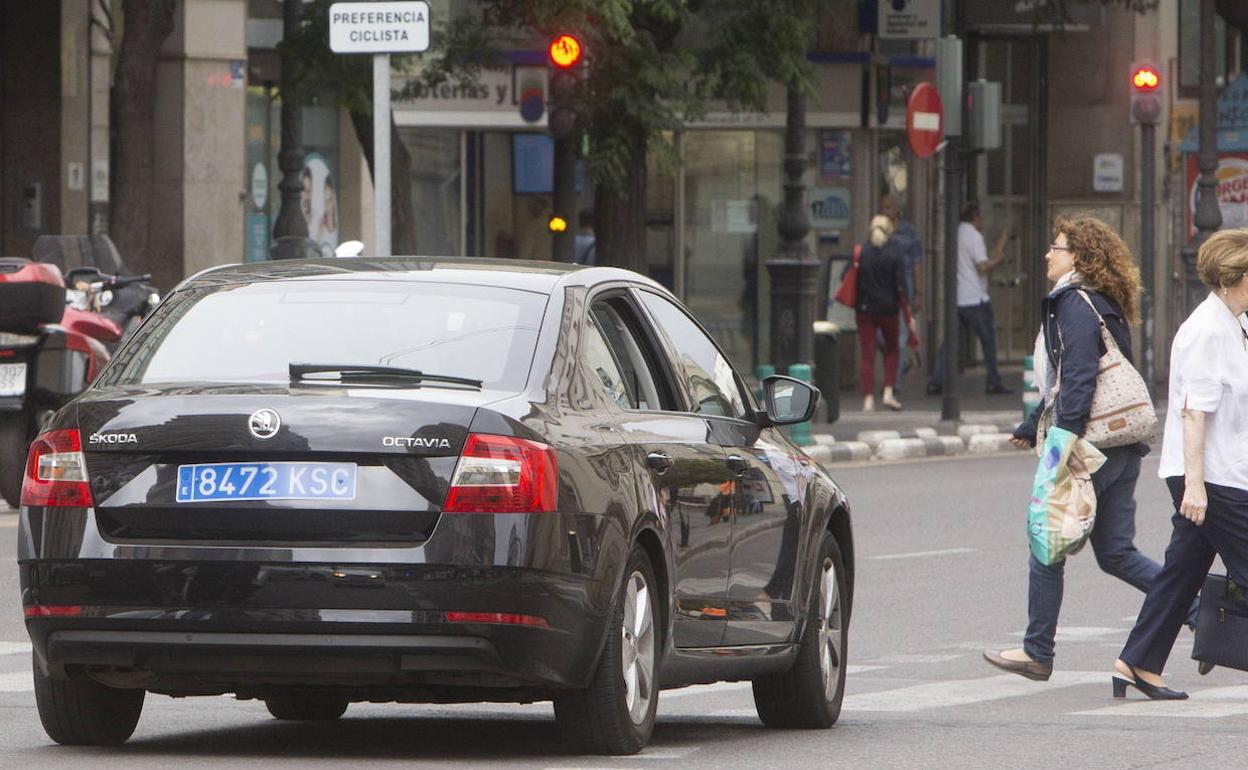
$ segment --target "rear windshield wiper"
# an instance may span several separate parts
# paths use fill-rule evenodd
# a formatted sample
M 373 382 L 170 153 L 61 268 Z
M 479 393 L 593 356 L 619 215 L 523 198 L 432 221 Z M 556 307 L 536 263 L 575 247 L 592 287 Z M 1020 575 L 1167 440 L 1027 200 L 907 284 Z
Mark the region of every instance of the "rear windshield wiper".
M 475 379 L 426 373 L 415 369 L 362 364 L 317 364 L 291 363 L 288 368 L 291 383 L 303 381 L 313 382 L 342 383 L 369 382 L 421 383 L 425 382 L 463 385 L 479 389 L 483 386 L 483 381 Z M 316 374 L 337 374 L 337 378 L 307 377 Z

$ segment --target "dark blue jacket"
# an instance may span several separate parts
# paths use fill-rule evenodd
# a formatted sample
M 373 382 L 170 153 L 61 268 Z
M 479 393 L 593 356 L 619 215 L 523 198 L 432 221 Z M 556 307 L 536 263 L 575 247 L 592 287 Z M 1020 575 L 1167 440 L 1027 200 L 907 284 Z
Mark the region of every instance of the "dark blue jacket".
M 1082 289 L 1100 313 L 1118 346 L 1128 360 L 1132 360 L 1130 331 L 1121 309 L 1100 292 L 1070 283 L 1047 296 L 1042 303 L 1043 332 L 1051 370 L 1057 372 L 1060 364 L 1060 379 L 1054 412 L 1054 425 L 1081 436 L 1090 411 L 1101 357 L 1106 351 L 1101 339 L 1098 316 L 1079 295 L 1076 289 Z M 1014 435 L 1035 444 L 1038 419 L 1046 405 L 1042 403 L 1028 420 L 1018 426 Z

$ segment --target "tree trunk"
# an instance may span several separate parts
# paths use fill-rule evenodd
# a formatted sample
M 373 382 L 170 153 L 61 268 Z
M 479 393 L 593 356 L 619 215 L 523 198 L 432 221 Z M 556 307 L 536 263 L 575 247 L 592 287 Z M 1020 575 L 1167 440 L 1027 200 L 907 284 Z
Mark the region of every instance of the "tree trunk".
M 629 144 L 633 161 L 627 164 L 627 177 L 614 185 L 596 185 L 594 220 L 596 264 L 625 268 L 646 275 L 648 271 L 646 251 L 646 206 L 647 172 L 645 136 L 639 128 L 631 132 Z
M 399 256 L 415 256 L 421 254 L 418 243 L 414 213 L 415 202 L 411 182 L 411 155 L 400 137 L 392 114 L 391 121 L 391 198 L 392 204 L 391 227 L 392 254 Z M 369 169 L 370 177 L 374 177 L 373 119 L 370 112 L 350 111 L 351 121 Z M 369 222 L 361 235 L 372 235 Z
M 163 43 L 174 28 L 175 0 L 123 0 L 123 34 L 119 49 L 115 80 L 111 95 L 112 128 L 111 135 L 111 214 L 109 231 L 129 269 L 136 273 L 152 273 L 157 285 L 172 286 L 181 276 L 179 266 L 165 263 L 149 250 L 149 229 L 153 195 L 153 156 L 157 61 Z

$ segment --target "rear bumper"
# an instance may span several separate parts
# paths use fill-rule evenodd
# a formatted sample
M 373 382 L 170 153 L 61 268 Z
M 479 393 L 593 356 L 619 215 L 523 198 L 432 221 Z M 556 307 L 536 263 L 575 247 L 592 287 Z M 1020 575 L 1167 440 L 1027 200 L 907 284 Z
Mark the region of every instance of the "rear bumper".
M 21 538 L 37 555 L 18 561 L 27 628 L 37 654 L 54 677 L 81 668 L 127 678 L 151 690 L 175 694 L 254 693 L 289 687 L 342 687 L 352 698 L 382 700 L 474 700 L 487 690 L 511 691 L 524 700 L 538 691 L 587 685 L 601 647 L 616 576 L 598 557 L 609 528 L 601 517 L 557 514 L 446 518 L 426 545 L 413 548 L 224 548 L 219 546 L 106 544 L 93 536 L 88 512 L 58 538 L 54 531 L 75 517 L 33 529 L 30 509 L 23 509 Z M 511 536 L 504 545 L 488 536 L 499 522 L 489 519 L 505 519 Z M 65 551 L 96 552 L 89 558 L 66 558 Z

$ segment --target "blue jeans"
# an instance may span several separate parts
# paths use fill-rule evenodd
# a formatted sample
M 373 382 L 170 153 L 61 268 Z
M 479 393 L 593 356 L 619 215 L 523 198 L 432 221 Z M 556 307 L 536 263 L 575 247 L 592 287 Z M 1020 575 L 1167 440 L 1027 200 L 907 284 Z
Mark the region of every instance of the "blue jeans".
M 1147 594 L 1161 569 L 1159 564 L 1138 551 L 1134 545 L 1136 504 L 1134 492 L 1141 465 L 1141 454 L 1138 446 L 1104 449 L 1107 461 L 1092 477 L 1097 499 L 1096 519 L 1090 540 L 1098 565 L 1105 572 Z M 1064 562 L 1046 566 L 1029 554 L 1030 567 L 1028 611 L 1029 620 L 1024 640 L 1024 651 L 1035 661 L 1051 663 L 1054 657 L 1054 643 L 1064 584 Z M 1188 614 L 1194 620 L 1194 606 Z
M 997 354 L 995 340 L 994 316 L 990 302 L 986 301 L 976 306 L 959 306 L 957 312 L 960 325 L 969 326 L 980 342 L 983 354 L 983 359 L 986 370 L 986 384 L 989 389 L 1003 386 L 997 367 Z M 929 385 L 933 387 L 943 386 L 944 376 L 944 351 L 946 342 L 942 342 L 938 352 Z

